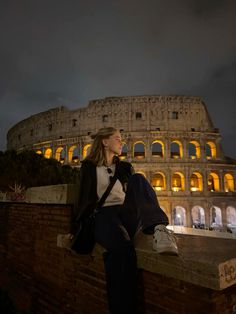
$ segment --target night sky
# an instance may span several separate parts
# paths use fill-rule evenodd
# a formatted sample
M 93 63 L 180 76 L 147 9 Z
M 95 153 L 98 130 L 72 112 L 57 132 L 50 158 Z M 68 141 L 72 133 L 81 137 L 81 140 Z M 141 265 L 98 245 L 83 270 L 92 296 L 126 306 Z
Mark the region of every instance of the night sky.
M 226 156 L 236 157 L 236 0 L 230 0 L 74 0 L 1 0 L 0 7 L 0 150 L 6 150 L 6 135 L 9 128 L 21 120 L 37 113 L 62 105 L 72 109 L 87 106 L 89 100 L 112 96 L 150 95 L 186 95 L 202 97 L 207 106 L 215 127 L 219 128 L 223 138 L 222 143 Z

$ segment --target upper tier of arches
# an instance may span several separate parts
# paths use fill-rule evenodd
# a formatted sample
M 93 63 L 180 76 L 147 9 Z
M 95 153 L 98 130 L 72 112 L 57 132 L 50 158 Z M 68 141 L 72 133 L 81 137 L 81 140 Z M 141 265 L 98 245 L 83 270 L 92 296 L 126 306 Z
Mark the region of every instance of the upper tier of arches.
M 191 140 L 184 143 L 180 140 L 175 139 L 167 143 L 161 140 L 153 140 L 150 145 L 141 140 L 134 141 L 129 143 L 123 142 L 122 148 L 121 159 L 127 159 L 131 158 L 136 161 L 143 160 L 148 157 L 158 160 L 169 158 L 174 159 L 181 159 L 185 158 L 193 160 L 199 160 L 203 158 L 207 160 L 213 160 L 220 156 L 221 152 L 218 153 L 217 148 L 217 144 L 213 141 L 207 141 L 203 143 L 196 140 Z M 37 153 L 43 154 L 48 158 L 54 158 L 63 163 L 78 163 L 86 157 L 90 151 L 91 143 L 86 143 L 82 145 L 72 144 L 74 145 L 60 145 L 56 147 L 44 147 L 37 149 Z

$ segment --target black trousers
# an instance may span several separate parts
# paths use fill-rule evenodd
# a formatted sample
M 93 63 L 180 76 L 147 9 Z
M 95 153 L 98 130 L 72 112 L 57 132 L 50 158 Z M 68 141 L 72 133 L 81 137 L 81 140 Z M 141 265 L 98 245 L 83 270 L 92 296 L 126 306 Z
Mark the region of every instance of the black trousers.
M 144 233 L 153 234 L 155 225 L 160 224 L 168 225 L 168 219 L 166 215 L 160 207 L 155 193 L 148 181 L 140 174 L 133 174 L 129 180 L 127 187 L 126 197 L 123 205 L 110 206 L 102 207 L 96 216 L 95 233 L 96 241 L 100 244 L 107 250 L 103 255 L 106 275 L 108 300 L 110 314 L 132 314 L 137 313 L 137 262 L 135 249 L 133 243 L 134 237 L 137 231 L 141 228 Z

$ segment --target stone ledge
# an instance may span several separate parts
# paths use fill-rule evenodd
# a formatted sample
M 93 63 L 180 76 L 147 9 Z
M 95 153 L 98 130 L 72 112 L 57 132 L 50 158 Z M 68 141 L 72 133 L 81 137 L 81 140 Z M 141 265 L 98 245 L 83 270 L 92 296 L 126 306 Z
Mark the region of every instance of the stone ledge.
M 26 191 L 26 200 L 24 200 L 28 203 L 41 204 L 39 203 L 48 204 L 73 204 L 75 199 L 75 195 L 76 187 L 78 187 L 74 184 L 59 184 L 61 185 L 56 185 L 37 187 L 28 188 Z
M 148 236 L 140 233 L 136 239 L 136 248 L 139 267 L 148 271 L 188 282 L 197 285 L 215 290 L 221 290 L 236 284 L 236 241 L 232 239 L 222 239 L 218 238 L 188 235 L 176 235 L 178 242 L 179 252 L 179 256 L 168 256 L 156 254 L 152 249 L 152 236 Z
M 222 290 L 235 284 L 236 284 L 236 241 L 231 239 L 223 239 L 208 237 L 201 237 L 190 235 L 176 235 L 178 242 L 179 252 L 179 256 L 161 255 L 152 250 L 152 236 L 139 233 L 136 239 L 135 244 L 138 262 L 138 267 L 147 271 L 187 282 L 195 285 L 200 286 L 214 290 Z M 57 236 L 57 246 L 66 248 L 69 243 L 62 234 Z M 94 249 L 91 255 L 96 259 L 104 250 L 101 246 L 97 244 Z

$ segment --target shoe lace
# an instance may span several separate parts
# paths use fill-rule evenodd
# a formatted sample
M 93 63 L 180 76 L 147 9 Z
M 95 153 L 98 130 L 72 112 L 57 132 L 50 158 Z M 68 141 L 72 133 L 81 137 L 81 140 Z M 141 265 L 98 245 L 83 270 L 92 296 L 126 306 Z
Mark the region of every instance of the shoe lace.
M 176 243 L 177 243 L 177 237 L 175 235 L 173 230 L 169 230 L 168 228 L 165 228 L 165 231 L 170 239 L 171 240 Z
M 174 231 L 169 229 L 165 227 L 163 228 L 157 227 L 157 228 L 156 230 L 160 232 L 165 232 L 168 238 L 172 241 L 176 243 L 177 243 L 177 238 L 174 233 Z

